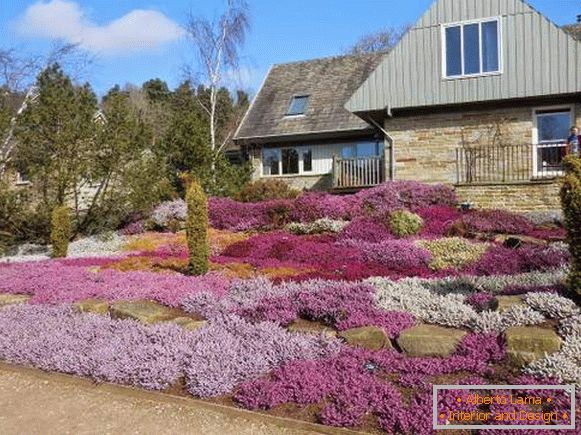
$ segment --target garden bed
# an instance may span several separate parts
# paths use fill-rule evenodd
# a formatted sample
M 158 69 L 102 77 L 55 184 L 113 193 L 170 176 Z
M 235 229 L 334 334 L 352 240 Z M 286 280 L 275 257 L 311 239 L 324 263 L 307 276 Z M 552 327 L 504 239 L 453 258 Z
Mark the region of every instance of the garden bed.
M 210 216 L 215 229 L 210 232 L 211 272 L 201 277 L 186 276 L 188 253 L 181 225 L 184 205 L 178 201 L 158 207 L 148 223 L 141 223 L 108 240 L 77 241 L 71 259 L 56 260 L 20 257 L 0 265 L 0 359 L 13 363 L 175 394 L 192 396 L 216 403 L 338 427 L 375 432 L 414 434 L 431 433 L 431 385 L 439 383 L 464 384 L 581 384 L 581 311 L 566 285 L 569 256 L 563 229 L 554 223 L 534 222 L 522 216 L 499 211 L 457 211 L 452 193 L 441 186 L 426 186 L 415 183 L 390 183 L 355 195 L 339 197 L 307 193 L 295 199 L 242 204 L 226 199 L 211 199 Z M 447 394 L 439 398 L 439 411 L 458 409 Z M 568 398 L 559 396 L 549 409 L 566 410 Z M 143 231 L 148 226 L 162 232 Z

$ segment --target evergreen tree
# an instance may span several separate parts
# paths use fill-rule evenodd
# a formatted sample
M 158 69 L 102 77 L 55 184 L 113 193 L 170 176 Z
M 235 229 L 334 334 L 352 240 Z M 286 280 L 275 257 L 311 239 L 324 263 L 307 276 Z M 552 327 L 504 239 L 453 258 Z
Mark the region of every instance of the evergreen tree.
M 97 127 L 93 121 L 97 108 L 97 98 L 88 84 L 81 86 L 74 86 L 72 82 L 63 72 L 58 64 L 53 64 L 39 75 L 37 82 L 39 89 L 39 95 L 34 104 L 30 104 L 18 119 L 15 130 L 17 166 L 25 168 L 30 177 L 34 179 L 44 205 L 49 209 L 64 204 L 66 200 L 77 193 L 77 188 L 87 176 L 95 143 Z

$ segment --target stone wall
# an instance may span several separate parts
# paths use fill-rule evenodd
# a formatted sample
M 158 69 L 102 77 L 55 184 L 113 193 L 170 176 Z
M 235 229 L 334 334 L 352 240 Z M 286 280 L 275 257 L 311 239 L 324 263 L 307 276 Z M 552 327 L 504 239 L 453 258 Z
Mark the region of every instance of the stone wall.
M 460 202 L 468 202 L 473 203 L 476 208 L 499 208 L 517 212 L 543 211 L 558 210 L 561 208 L 559 195 L 560 181 L 544 182 L 538 182 L 529 182 L 505 184 L 456 185 L 455 190 Z
M 516 108 L 506 108 L 452 112 L 447 110 L 437 113 L 409 116 L 397 116 L 386 120 L 385 127 L 395 141 L 395 178 L 401 180 L 414 180 L 433 183 L 438 182 L 451 184 L 456 182 L 456 149 L 462 145 L 481 146 L 496 144 L 531 144 L 533 140 L 533 109 L 544 107 L 538 104 L 526 106 L 522 105 Z M 577 123 L 581 126 L 581 104 L 577 104 L 575 108 Z

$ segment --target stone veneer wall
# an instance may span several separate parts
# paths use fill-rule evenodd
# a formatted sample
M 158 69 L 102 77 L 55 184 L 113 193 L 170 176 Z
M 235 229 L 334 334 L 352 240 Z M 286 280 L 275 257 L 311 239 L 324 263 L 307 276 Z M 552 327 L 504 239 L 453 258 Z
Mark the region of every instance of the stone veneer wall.
M 496 129 L 495 126 L 499 126 L 501 134 L 500 142 L 510 144 L 531 144 L 533 137 L 533 108 L 543 108 L 539 104 L 521 107 L 452 112 L 445 110 L 439 113 L 388 118 L 385 123 L 385 127 L 395 141 L 395 178 L 401 180 L 413 180 L 425 182 L 456 183 L 456 149 L 464 143 L 472 145 L 488 145 Z M 576 104 L 575 111 L 578 125 L 581 125 L 581 104 Z
M 458 185 L 454 188 L 460 202 L 470 202 L 477 208 L 499 208 L 517 212 L 546 211 L 557 210 L 561 209 L 559 194 L 560 183 L 556 181 L 550 182 L 540 182 L 501 184 Z

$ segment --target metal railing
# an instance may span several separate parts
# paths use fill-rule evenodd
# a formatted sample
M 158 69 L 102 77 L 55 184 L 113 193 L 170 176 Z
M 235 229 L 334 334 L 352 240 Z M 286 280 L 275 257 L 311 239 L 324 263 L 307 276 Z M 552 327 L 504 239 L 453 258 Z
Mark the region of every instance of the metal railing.
M 460 147 L 456 149 L 456 171 L 457 184 L 501 183 L 520 182 L 555 178 L 563 174 L 562 160 L 565 155 L 566 145 L 560 142 L 555 143 L 503 145 Z
M 351 158 L 346 159 L 335 157 L 333 159 L 333 187 L 338 189 L 359 188 L 375 186 L 381 183 L 385 180 L 385 171 L 384 158 L 380 156 L 375 156 L 371 157 Z

